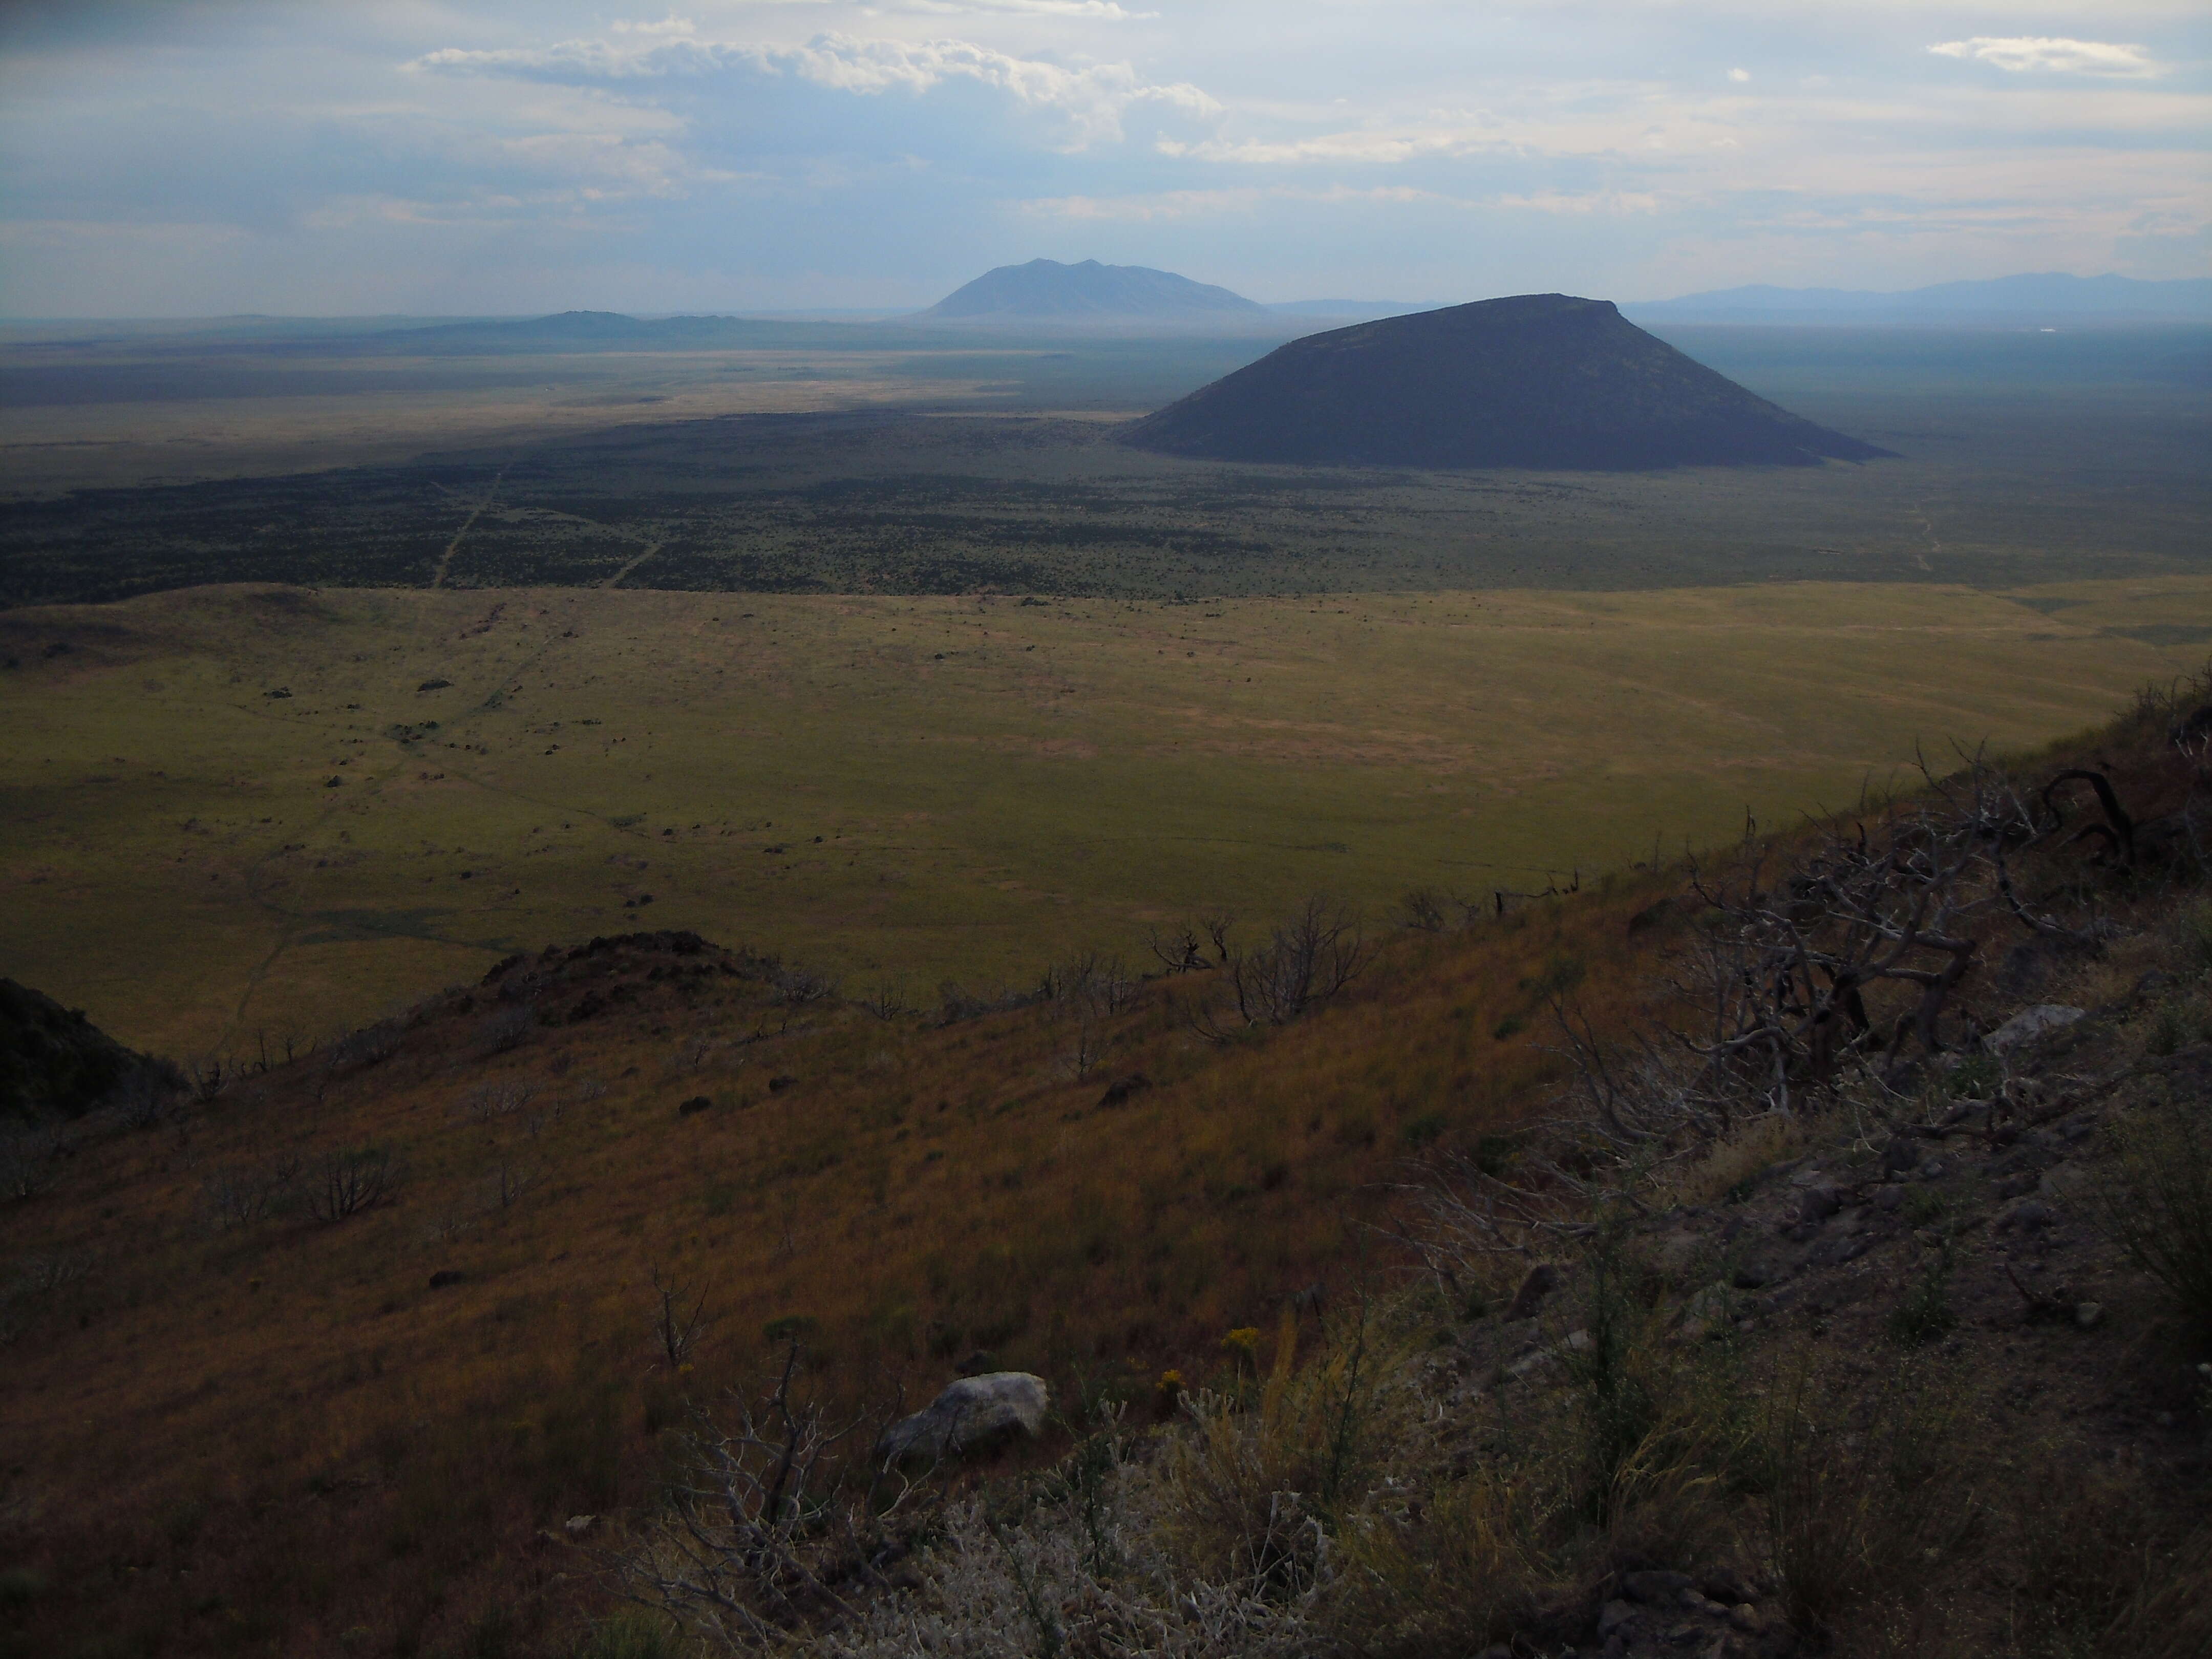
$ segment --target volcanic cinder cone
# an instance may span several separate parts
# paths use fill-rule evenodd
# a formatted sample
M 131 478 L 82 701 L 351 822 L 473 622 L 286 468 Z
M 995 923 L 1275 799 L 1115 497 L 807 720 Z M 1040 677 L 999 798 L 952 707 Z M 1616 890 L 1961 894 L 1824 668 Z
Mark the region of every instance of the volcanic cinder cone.
M 1860 461 L 1893 453 L 1790 415 L 1626 321 L 1611 302 L 1551 294 L 1507 298 L 1377 320 L 1298 339 L 1135 423 L 1124 441 L 1158 453 L 1205 459 L 1304 464 L 1455 468 L 1621 469 L 1727 464 L 1815 465 L 1826 459 Z

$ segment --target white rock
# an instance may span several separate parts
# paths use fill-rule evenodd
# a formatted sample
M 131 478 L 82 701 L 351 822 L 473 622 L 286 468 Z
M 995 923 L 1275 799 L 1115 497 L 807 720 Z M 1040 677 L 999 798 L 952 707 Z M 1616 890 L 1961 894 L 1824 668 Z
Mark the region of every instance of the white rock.
M 1993 1054 L 2002 1055 L 2025 1042 L 2028 1042 L 2069 1026 L 2085 1017 L 2085 1009 L 2061 1005 L 2038 1005 L 2025 1010 L 1983 1037 L 1984 1047 Z
M 1034 1436 L 1040 1431 L 1049 1402 L 1049 1388 L 1043 1379 L 1032 1374 L 1005 1370 L 961 1379 L 949 1385 L 927 1408 L 890 1427 L 878 1444 L 878 1457 L 891 1462 L 912 1456 L 941 1458 L 1017 1431 Z

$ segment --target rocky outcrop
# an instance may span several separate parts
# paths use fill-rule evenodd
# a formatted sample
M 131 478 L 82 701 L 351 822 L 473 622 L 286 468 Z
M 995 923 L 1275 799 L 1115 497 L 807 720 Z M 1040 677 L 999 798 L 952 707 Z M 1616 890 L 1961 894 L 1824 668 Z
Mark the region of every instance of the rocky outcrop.
M 1040 1432 L 1049 1402 L 1049 1389 L 1042 1378 L 1025 1372 L 1001 1371 L 963 1378 L 948 1386 L 927 1408 L 890 1426 L 876 1448 L 878 1458 L 888 1462 L 911 1458 L 942 1459 L 1002 1440 L 1018 1432 L 1033 1436 Z

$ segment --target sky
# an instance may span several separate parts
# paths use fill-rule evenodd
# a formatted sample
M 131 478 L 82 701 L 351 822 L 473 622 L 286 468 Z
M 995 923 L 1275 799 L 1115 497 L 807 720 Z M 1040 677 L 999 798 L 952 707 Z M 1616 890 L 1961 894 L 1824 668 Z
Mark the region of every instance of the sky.
M 1753 283 L 1883 289 L 2042 270 L 2166 278 L 2212 275 L 2212 7 L 2203 0 L 699 0 L 677 5 L 216 0 L 0 0 L 0 316 L 526 314 L 575 307 L 647 313 L 922 307 L 991 266 L 1041 258 L 1160 266 L 1270 302 L 1321 297 L 1445 301 L 1554 289 L 1634 301 Z

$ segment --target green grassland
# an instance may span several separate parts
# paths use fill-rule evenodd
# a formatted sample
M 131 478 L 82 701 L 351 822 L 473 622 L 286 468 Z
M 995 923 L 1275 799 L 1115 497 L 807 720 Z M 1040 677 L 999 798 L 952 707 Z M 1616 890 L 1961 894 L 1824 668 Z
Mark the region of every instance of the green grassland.
M 1204 601 L 728 594 L 573 588 L 365 590 L 235 586 L 0 615 L 0 970 L 50 991 L 131 1042 L 189 1056 L 323 1035 L 550 940 L 669 926 L 798 957 L 860 990 L 886 982 L 921 1003 L 949 976 L 975 989 L 1018 981 L 1086 942 L 1141 957 L 1147 927 L 1216 908 L 1255 920 L 1319 890 L 1382 915 L 1407 885 L 1431 883 L 1475 897 L 1729 836 L 1743 823 L 1846 803 L 1928 744 L 2033 745 L 2090 725 L 2142 683 L 2196 667 L 2212 634 L 2212 578 L 2160 576 L 1994 591 L 1918 583 L 1787 583 L 1612 592 L 1456 592 Z

